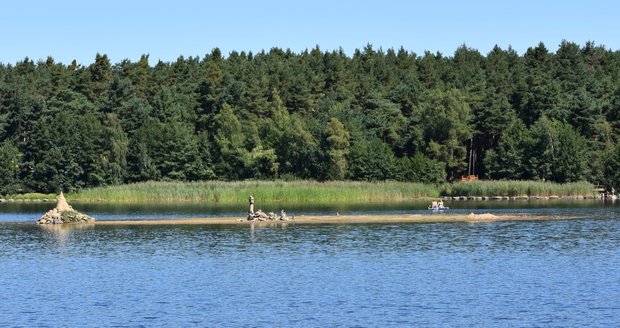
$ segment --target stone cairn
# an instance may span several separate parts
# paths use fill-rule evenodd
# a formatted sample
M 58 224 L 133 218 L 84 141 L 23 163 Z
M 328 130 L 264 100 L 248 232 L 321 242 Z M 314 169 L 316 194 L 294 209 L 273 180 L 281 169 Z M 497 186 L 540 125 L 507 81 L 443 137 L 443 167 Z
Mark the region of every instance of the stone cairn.
M 249 211 L 247 217 L 247 221 L 288 221 L 294 219 L 294 217 L 290 218 L 287 215 L 283 209 L 278 216 L 273 212 L 266 213 L 259 209 L 258 211 L 254 212 L 254 200 L 253 196 L 249 196 Z
M 44 214 L 36 223 L 39 224 L 53 224 L 76 223 L 91 223 L 96 220 L 93 218 L 78 212 L 71 207 L 67 202 L 62 192 L 58 198 L 57 206 L 53 209 Z

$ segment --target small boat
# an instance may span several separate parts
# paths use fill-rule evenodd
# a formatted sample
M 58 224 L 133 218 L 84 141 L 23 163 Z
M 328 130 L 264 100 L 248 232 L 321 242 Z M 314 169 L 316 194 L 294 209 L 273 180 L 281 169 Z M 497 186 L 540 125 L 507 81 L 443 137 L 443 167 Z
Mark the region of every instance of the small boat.
M 429 205 L 428 210 L 435 211 L 444 211 L 449 210 L 449 207 L 440 206 L 442 207 L 437 206 L 435 207 L 430 206 Z
M 431 205 L 429 207 L 428 205 L 428 210 L 435 211 L 444 211 L 449 210 L 449 207 L 445 207 L 443 204 L 443 201 L 438 201 L 440 202 L 433 201 Z

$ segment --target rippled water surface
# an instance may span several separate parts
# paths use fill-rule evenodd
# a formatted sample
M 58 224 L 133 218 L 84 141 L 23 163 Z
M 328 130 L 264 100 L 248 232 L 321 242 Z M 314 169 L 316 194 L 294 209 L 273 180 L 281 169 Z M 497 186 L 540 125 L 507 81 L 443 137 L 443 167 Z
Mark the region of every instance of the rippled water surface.
M 578 214 L 582 219 L 557 221 L 433 224 L 307 225 L 293 224 L 267 227 L 244 225 L 200 226 L 135 226 L 39 227 L 16 212 L 5 211 L 0 227 L 0 326 L 72 326 L 282 326 L 286 327 L 377 326 L 568 326 L 620 326 L 620 223 L 617 206 L 600 206 L 543 208 L 499 209 L 505 212 L 541 211 Z

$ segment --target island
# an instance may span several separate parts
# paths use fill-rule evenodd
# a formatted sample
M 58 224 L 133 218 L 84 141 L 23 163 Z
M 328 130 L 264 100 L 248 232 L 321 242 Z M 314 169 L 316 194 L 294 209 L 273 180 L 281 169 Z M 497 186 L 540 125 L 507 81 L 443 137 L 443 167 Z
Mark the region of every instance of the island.
M 95 219 L 87 215 L 81 213 L 72 208 L 67 202 L 65 198 L 63 193 L 61 192 L 58 198 L 57 206 L 53 209 L 45 213 L 36 223 L 39 224 L 55 224 L 78 223 L 94 223 Z

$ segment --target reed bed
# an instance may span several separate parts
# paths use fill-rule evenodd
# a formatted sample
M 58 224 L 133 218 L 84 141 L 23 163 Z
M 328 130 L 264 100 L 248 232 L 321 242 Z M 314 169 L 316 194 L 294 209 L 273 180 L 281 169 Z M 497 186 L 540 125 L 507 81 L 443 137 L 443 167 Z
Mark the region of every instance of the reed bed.
M 450 184 L 445 184 L 441 186 L 440 193 L 445 196 L 485 196 L 489 197 L 498 196 L 507 196 L 511 197 L 522 196 L 539 196 L 543 197 L 554 196 L 564 197 L 587 196 L 593 196 L 597 195 L 594 185 L 586 182 L 563 183 L 565 184 L 537 181 L 467 181 Z
M 387 181 L 383 182 L 333 181 L 324 182 L 300 180 L 294 181 L 235 181 L 231 182 L 217 181 L 193 182 L 147 182 L 85 189 L 65 196 L 71 201 L 117 203 L 198 202 L 206 202 L 226 204 L 245 204 L 249 195 L 253 195 L 259 203 L 335 203 L 394 202 L 425 198 L 435 198 L 441 196 L 475 196 L 485 197 L 501 196 L 505 197 L 528 196 L 539 196 L 543 197 L 554 196 L 564 197 L 585 196 L 596 196 L 597 192 L 592 184 L 585 182 L 567 183 L 563 184 L 535 181 L 477 181 L 450 183 L 440 185 Z M 27 200 L 55 199 L 57 195 L 31 193 L 19 195 L 8 195 L 6 199 Z
M 437 186 L 417 183 L 391 182 L 362 182 L 344 181 L 328 182 L 306 181 L 236 181 L 232 182 L 214 181 L 205 182 L 148 182 L 88 189 L 67 195 L 67 199 L 88 202 L 142 203 L 153 202 L 211 202 L 225 204 L 245 204 L 249 195 L 253 195 L 256 200 L 262 202 L 302 203 L 367 202 L 400 201 L 428 197 L 439 197 L 439 191 Z
M 23 194 L 10 194 L 5 196 L 6 199 L 17 200 L 25 201 L 32 200 L 55 200 L 58 196 L 55 194 L 33 193 L 25 193 Z

